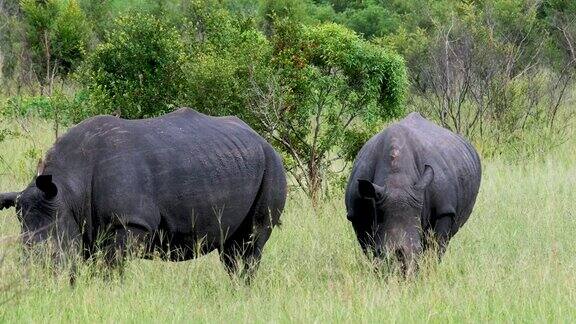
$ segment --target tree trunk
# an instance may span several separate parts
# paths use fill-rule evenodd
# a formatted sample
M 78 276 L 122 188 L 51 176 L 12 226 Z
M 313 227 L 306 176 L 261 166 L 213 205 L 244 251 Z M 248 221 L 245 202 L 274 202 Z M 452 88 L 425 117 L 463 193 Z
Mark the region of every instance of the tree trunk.
M 308 193 L 312 202 L 313 208 L 317 208 L 319 203 L 322 184 L 322 180 L 317 163 L 312 159 L 308 165 L 308 182 L 309 184 Z

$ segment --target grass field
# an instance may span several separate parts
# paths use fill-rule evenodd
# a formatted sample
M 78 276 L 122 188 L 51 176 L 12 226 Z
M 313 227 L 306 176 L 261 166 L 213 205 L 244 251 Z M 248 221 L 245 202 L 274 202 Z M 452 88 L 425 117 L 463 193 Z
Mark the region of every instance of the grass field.
M 406 282 L 395 276 L 381 278 L 372 273 L 360 251 L 351 228 L 346 220 L 343 199 L 339 197 L 326 202 L 317 214 L 299 193 L 291 193 L 283 218 L 283 227 L 274 231 L 265 251 L 260 270 L 250 288 L 230 280 L 214 253 L 196 260 L 181 263 L 135 260 L 130 263 L 124 280 L 105 280 L 81 274 L 76 287 L 70 287 L 65 276 L 55 277 L 38 267 L 24 268 L 18 261 L 18 252 L 10 238 L 18 233 L 19 227 L 13 210 L 0 212 L 0 237 L 6 237 L 1 246 L 5 258 L 0 266 L 0 303 L 0 322 L 242 322 L 490 322 L 494 321 L 535 322 L 575 322 L 576 313 L 576 140 L 572 138 L 545 157 L 512 165 L 498 160 L 484 161 L 483 181 L 475 210 L 469 221 L 453 240 L 442 263 L 424 268 L 418 277 Z M 35 156 L 49 147 L 53 135 L 48 124 L 37 122 L 26 126 L 32 133 L 4 141 L 0 150 L 0 191 L 20 190 L 31 179 L 36 163 Z

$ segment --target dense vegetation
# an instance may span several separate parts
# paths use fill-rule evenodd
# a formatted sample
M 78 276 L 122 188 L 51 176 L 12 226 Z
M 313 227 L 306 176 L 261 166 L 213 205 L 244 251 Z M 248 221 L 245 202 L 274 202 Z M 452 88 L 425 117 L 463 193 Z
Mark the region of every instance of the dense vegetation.
M 316 200 L 330 191 L 325 181 L 342 185 L 340 171 L 352 160 L 360 146 L 387 121 L 408 111 L 415 110 L 472 139 L 486 158 L 504 154 L 514 159 L 541 154 L 566 138 L 565 131 L 570 122 L 576 57 L 576 5 L 568 0 L 425 1 L 331 0 L 217 0 L 167 1 L 145 0 L 120 1 L 112 0 L 5 0 L 0 3 L 0 108 L 4 116 L 20 117 L 32 114 L 53 120 L 57 136 L 61 124 L 71 124 L 96 114 L 115 114 L 125 118 L 139 118 L 160 115 L 180 106 L 188 106 L 213 115 L 238 115 L 273 143 L 284 156 L 286 165 L 294 181 Z

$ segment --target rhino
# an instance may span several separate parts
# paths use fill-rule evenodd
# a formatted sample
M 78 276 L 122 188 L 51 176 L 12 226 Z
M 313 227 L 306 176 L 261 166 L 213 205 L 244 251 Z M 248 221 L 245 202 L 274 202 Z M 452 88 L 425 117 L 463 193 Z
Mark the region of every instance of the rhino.
M 345 196 L 347 218 L 351 223 L 362 251 L 377 261 L 389 260 L 398 261 L 404 274 L 413 273 L 417 268 L 418 257 L 427 249 L 434 248 L 438 258 L 442 257 L 450 240 L 467 221 L 473 209 L 481 181 L 481 165 L 479 156 L 473 146 L 462 137 L 427 120 L 418 113 L 411 113 L 405 118 L 391 125 L 371 138 L 361 149 L 357 155 L 347 185 Z
M 211 117 L 187 108 L 182 108 L 161 117 L 137 120 L 126 120 L 112 116 L 96 116 L 81 122 L 57 140 L 38 167 L 37 174 L 24 190 L 0 194 L 0 209 L 15 207 L 21 226 L 23 244 L 27 247 L 50 241 L 64 255 L 77 252 L 86 260 L 92 259 L 97 251 L 104 251 L 105 260 L 112 268 L 123 262 L 128 252 L 138 248 L 140 257 L 147 258 L 158 256 L 165 260 L 183 261 L 217 250 L 224 265 L 230 273 L 252 273 L 261 258 L 262 251 L 274 227 L 279 224 L 286 198 L 287 184 L 282 160 L 272 146 L 241 120 L 235 117 Z

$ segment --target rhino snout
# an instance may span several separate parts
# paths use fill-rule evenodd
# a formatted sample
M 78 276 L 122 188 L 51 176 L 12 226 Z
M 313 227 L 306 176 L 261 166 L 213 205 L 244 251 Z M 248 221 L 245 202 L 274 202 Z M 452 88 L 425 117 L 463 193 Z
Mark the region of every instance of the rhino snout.
M 388 257 L 401 263 L 404 270 L 412 268 L 418 255 L 422 253 L 423 249 L 420 236 L 417 231 L 408 231 L 399 229 L 397 230 L 392 230 L 387 233 L 385 243 L 385 250 Z

